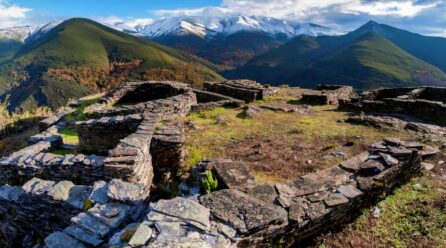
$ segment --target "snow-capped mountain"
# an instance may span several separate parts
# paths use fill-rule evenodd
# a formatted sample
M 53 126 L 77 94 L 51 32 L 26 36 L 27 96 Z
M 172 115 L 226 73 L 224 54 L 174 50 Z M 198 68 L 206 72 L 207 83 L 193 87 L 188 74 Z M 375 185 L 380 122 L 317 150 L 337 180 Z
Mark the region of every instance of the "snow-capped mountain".
M 38 39 L 56 26 L 63 22 L 63 20 L 58 21 L 54 21 L 44 25 L 30 25 L 5 28 L 0 29 L 0 40 L 16 40 L 25 43 L 27 43 Z
M 5 28 L 1 28 L 0 31 L 0 40 L 15 40 L 19 41 L 24 42 L 25 39 L 38 28 L 38 26 L 28 25 L 26 26 L 20 26 Z
M 257 16 L 229 15 L 227 16 L 190 16 L 172 17 L 160 19 L 148 25 L 135 27 L 135 34 L 138 35 L 153 38 L 168 35 L 183 35 L 190 34 L 202 37 L 211 37 L 217 34 L 221 34 L 228 35 L 236 33 L 240 31 L 250 31 L 267 33 L 272 36 L 283 35 L 289 38 L 303 34 L 314 36 L 325 35 L 337 35 L 339 33 L 329 28 L 311 23 L 302 23 L 277 19 L 268 17 Z

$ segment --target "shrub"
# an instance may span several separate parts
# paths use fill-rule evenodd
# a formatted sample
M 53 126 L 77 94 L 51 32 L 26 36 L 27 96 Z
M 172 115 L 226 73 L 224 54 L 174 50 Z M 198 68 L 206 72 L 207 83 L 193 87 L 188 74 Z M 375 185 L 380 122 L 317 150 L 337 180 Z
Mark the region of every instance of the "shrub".
M 202 180 L 202 184 L 203 188 L 207 194 L 211 193 L 211 192 L 216 190 L 218 187 L 218 180 L 214 178 L 214 177 L 211 171 L 209 170 L 208 169 L 205 173 L 205 175 Z

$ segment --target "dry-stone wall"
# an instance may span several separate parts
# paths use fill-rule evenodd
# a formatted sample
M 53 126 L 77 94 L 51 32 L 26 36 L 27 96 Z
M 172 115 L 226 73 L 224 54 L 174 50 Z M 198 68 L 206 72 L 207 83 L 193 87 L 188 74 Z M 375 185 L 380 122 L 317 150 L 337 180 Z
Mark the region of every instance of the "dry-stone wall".
M 351 86 L 333 85 L 318 85 L 317 90 L 311 93 L 307 93 L 302 95 L 302 101 L 306 103 L 322 105 L 338 105 L 340 100 L 350 99 L 353 93 L 353 89 Z
M 340 107 L 346 109 L 352 109 L 367 112 L 374 112 L 399 113 L 411 115 L 424 119 L 433 121 L 442 124 L 446 123 L 446 97 L 446 88 L 430 87 L 423 87 L 421 88 L 406 88 L 384 89 L 363 92 L 357 96 L 347 100 L 341 101 Z
M 211 107 L 225 101 L 240 102 L 217 95 L 224 94 L 247 102 L 269 97 L 273 90 L 248 81 L 231 81 L 211 86 L 218 94 L 194 91 L 183 84 L 174 82 L 153 82 L 127 83 L 108 93 L 99 102 L 87 108 L 89 119 L 76 124 L 80 139 L 80 149 L 88 150 L 89 154 L 56 155 L 52 153 L 53 149 L 66 147 L 57 131 L 67 125 L 61 115 L 47 123 L 48 129 L 30 139 L 32 145 L 0 160 L 0 247 L 45 247 L 50 248 L 81 247 L 236 247 L 269 246 L 283 242 L 296 244 L 323 231 L 351 220 L 360 209 L 378 201 L 397 186 L 420 172 L 422 158 L 435 155 L 439 150 L 418 143 L 391 139 L 372 145 L 370 150 L 331 168 L 287 182 L 271 185 L 258 183 L 242 163 L 222 159 L 205 161 L 192 170 L 189 177 L 177 185 L 182 195 L 173 199 L 148 203 L 153 177 L 168 173 L 174 173 L 184 166 L 184 136 L 182 123 L 178 117 L 189 113 L 194 106 L 204 103 Z M 200 187 L 207 170 L 212 170 L 219 180 L 219 190 L 208 194 L 202 194 Z M 423 95 L 419 92 L 411 92 L 412 97 Z M 90 153 L 103 154 L 103 158 Z
M 100 99 L 98 103 L 90 106 L 86 108 L 87 114 L 94 118 L 100 118 L 106 116 L 128 115 L 133 114 L 147 112 L 154 114 L 160 114 L 161 117 L 166 116 L 168 117 L 173 115 L 180 116 L 184 116 L 189 112 L 193 105 L 197 104 L 196 96 L 188 85 L 177 82 L 167 82 L 150 81 L 146 82 L 135 82 L 123 84 L 110 92 Z M 149 94 L 139 94 L 140 89 L 143 92 L 153 92 Z M 166 95 L 165 91 L 169 92 Z
M 245 101 L 247 103 L 252 102 L 258 100 L 266 99 L 276 93 L 274 89 L 258 83 L 254 81 L 246 80 L 230 80 L 222 83 L 208 82 L 204 82 L 204 89 L 207 91 L 213 92 L 232 97 L 241 100 Z
M 423 157 L 435 155 L 438 151 L 416 142 L 388 138 L 371 146 L 370 150 L 343 162 L 338 166 L 299 178 L 293 181 L 271 185 L 257 183 L 242 163 L 219 159 L 207 161 L 197 166 L 197 170 L 205 171 L 211 168 L 218 177 L 222 189 L 202 196 L 193 186 L 182 185 L 183 196 L 168 200 L 161 200 L 151 203 L 148 209 L 143 211 L 143 217 L 137 221 L 117 229 L 108 240 L 107 246 L 154 247 L 266 247 L 284 242 L 288 244 L 297 244 L 321 232 L 348 222 L 358 214 L 360 209 L 375 203 L 392 191 L 395 187 L 421 172 L 421 161 Z M 67 239 L 71 242 L 85 242 L 78 238 L 56 232 L 46 239 L 47 245 L 57 241 Z

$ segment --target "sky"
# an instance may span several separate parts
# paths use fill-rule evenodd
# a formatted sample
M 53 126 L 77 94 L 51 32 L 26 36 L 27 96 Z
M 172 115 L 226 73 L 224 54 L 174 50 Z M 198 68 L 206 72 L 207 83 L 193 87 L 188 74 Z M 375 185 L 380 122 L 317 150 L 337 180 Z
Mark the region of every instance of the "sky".
M 149 24 L 157 19 L 181 15 L 225 15 L 230 14 L 261 15 L 290 20 L 295 20 L 303 22 L 311 22 L 330 27 L 342 32 L 350 31 L 371 20 L 427 35 L 446 36 L 446 0 L 0 0 L 0 27 L 8 27 L 29 24 L 44 24 L 48 22 L 73 17 L 84 17 L 111 24 L 117 22 L 121 22 L 129 27 L 136 24 Z

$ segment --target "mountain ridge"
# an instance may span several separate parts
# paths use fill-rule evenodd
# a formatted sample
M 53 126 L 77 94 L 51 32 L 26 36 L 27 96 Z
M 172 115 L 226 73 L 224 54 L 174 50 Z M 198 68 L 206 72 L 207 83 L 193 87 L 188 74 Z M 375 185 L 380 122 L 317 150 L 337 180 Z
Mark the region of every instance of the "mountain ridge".
M 9 110 L 20 109 L 29 109 L 37 106 L 48 105 L 53 109 L 65 104 L 68 99 L 79 97 L 88 93 L 102 91 L 111 88 L 124 81 L 131 80 L 166 79 L 179 80 L 198 85 L 206 80 L 222 80 L 222 77 L 210 69 L 212 65 L 203 60 L 146 39 L 123 33 L 90 20 L 81 18 L 69 19 L 54 28 L 39 39 L 30 43 L 18 50 L 14 56 L 0 66 L 0 79 L 1 99 L 9 102 Z

